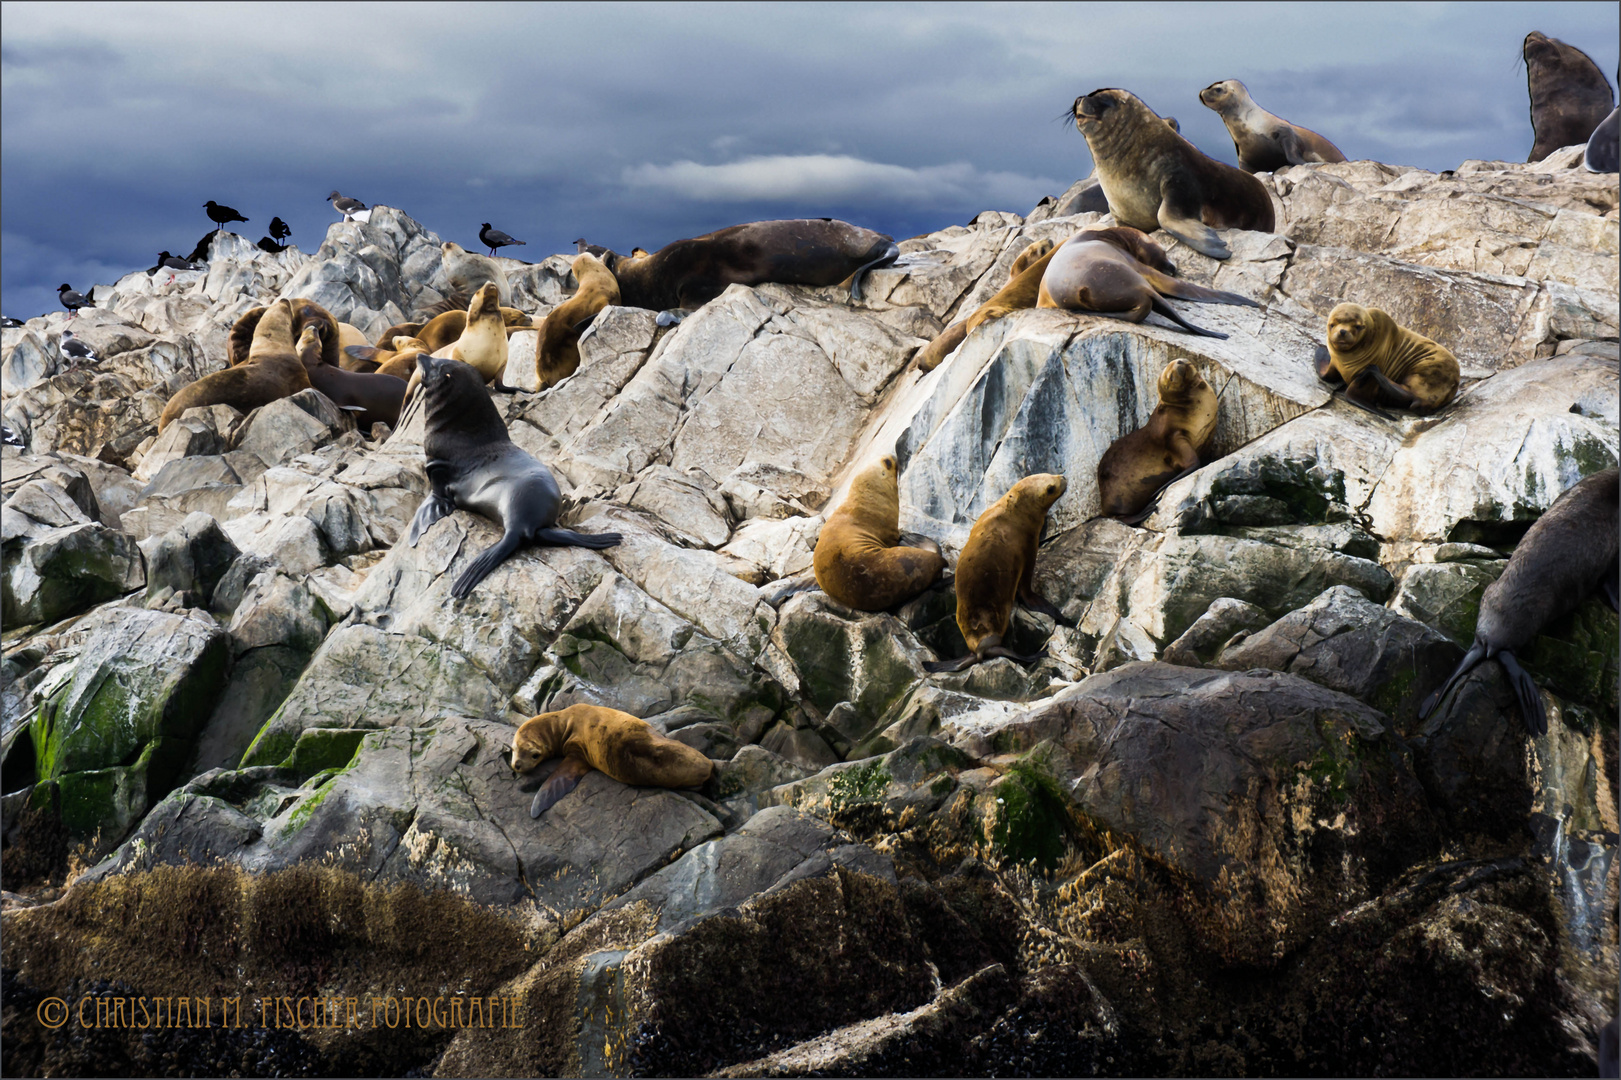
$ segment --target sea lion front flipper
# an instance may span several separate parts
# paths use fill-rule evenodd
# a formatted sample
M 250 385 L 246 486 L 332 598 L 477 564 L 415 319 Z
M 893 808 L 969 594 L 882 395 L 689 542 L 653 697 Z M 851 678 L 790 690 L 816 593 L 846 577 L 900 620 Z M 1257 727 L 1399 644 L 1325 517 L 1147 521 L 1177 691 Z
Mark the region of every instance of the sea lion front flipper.
M 1521 707 L 1522 716 L 1527 728 L 1534 736 L 1545 736 L 1548 729 L 1544 706 L 1534 680 L 1518 663 L 1512 652 L 1508 650 L 1498 650 L 1495 658 L 1502 664 Z
M 1325 345 L 1317 345 L 1313 360 L 1315 369 L 1320 380 L 1327 382 L 1336 386 L 1343 385 L 1343 381 L 1340 377 L 1328 349 Z
M 1210 258 L 1223 261 L 1231 257 L 1231 250 L 1218 234 L 1200 219 L 1201 201 L 1197 192 L 1169 178 L 1161 187 L 1162 202 L 1156 215 L 1160 226 L 1189 246 Z
M 1364 373 L 1370 373 L 1378 392 L 1378 404 L 1391 405 L 1399 408 L 1410 409 L 1419 404 L 1419 398 L 1409 390 L 1393 381 L 1376 367 L 1369 367 Z
M 566 529 L 550 527 L 537 530 L 533 534 L 535 542 L 563 546 L 576 546 L 599 550 L 618 545 L 622 539 L 622 534 L 615 532 L 595 534 L 585 534 Z
M 436 490 L 428 494 L 412 519 L 407 539 L 409 547 L 415 547 L 423 534 L 436 522 L 454 512 L 455 507 L 451 499 Z
M 355 359 L 376 362 L 376 356 L 384 350 L 370 346 L 346 346 L 343 350 L 346 354 Z
M 1485 646 L 1477 640 L 1465 655 L 1458 666 L 1441 687 L 1428 696 L 1420 706 L 1417 717 L 1421 721 L 1425 720 L 1459 681 L 1487 655 Z
M 561 764 L 553 771 L 548 779 L 536 793 L 530 809 L 532 819 L 538 817 L 577 786 L 580 780 L 591 770 L 591 766 L 579 758 L 565 757 Z
M 1298 165 L 1306 163 L 1312 159 L 1307 156 L 1307 152 L 1294 129 L 1289 127 L 1281 127 L 1272 132 L 1272 136 L 1279 150 L 1285 158 L 1289 165 Z

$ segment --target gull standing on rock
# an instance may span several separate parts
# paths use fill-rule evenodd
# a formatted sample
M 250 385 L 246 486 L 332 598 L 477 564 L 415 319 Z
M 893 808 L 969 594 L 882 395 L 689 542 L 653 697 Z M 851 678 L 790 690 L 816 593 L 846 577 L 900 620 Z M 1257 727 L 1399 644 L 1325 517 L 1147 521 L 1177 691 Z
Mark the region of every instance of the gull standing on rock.
M 334 208 L 343 215 L 345 221 L 358 220 L 364 222 L 369 222 L 369 210 L 366 204 L 356 199 L 343 196 L 335 188 L 327 198 Z
M 68 370 L 73 370 L 80 366 L 86 361 L 99 363 L 100 359 L 91 347 L 75 336 L 71 330 L 63 330 L 60 336 L 59 348 L 63 356 L 71 361 Z
M 59 287 L 59 299 L 63 307 L 75 316 L 80 308 L 86 306 L 94 306 L 92 300 L 83 294 L 73 290 L 69 284 L 65 283 Z
M 517 240 L 501 230 L 493 229 L 488 221 L 482 224 L 479 236 L 481 241 L 489 247 L 491 256 L 495 255 L 498 248 L 516 245 L 526 245 L 525 241 Z
M 222 232 L 225 225 L 232 222 L 241 222 L 245 223 L 249 220 L 233 208 L 217 204 L 212 200 L 208 200 L 204 205 L 209 218 L 218 225 Z

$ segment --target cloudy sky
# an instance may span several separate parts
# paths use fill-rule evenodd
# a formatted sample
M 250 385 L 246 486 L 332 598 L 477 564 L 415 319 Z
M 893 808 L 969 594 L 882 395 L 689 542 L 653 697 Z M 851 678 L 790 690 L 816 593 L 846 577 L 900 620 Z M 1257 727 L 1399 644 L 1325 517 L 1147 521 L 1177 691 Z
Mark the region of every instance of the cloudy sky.
M 1024 212 L 1091 170 L 1084 139 L 1062 118 L 1074 96 L 1104 86 L 1126 87 L 1181 125 L 1203 151 L 1232 164 L 1236 154 L 1217 116 L 1198 103 L 1197 91 L 1217 79 L 1242 78 L 1262 107 L 1327 135 L 1350 156 L 1442 170 L 1469 158 L 1523 160 L 1532 142 L 1520 41 L 1533 28 L 1582 48 L 1614 79 L 1621 27 L 1616 3 L 1374 4 L 686 5 L 6 4 L 0 6 L 0 296 L 6 314 L 24 318 L 56 308 L 56 285 L 90 286 L 152 264 L 160 248 L 185 255 L 211 226 L 201 204 L 214 198 L 252 219 L 239 230 L 255 241 L 277 214 L 293 227 L 292 242 L 312 252 L 336 216 L 323 200 L 330 190 L 401 208 L 442 236 L 474 249 L 483 220 L 529 243 L 508 252 L 537 260 L 583 236 L 622 250 L 660 245 L 745 220 L 832 215 L 903 237 L 966 221 L 983 208 Z

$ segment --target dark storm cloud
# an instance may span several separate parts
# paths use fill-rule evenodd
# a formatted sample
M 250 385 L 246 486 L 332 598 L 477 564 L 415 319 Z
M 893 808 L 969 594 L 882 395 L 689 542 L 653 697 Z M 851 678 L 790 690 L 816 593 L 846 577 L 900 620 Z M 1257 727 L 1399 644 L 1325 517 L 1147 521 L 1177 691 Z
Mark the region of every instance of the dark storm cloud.
M 1211 5 L 588 5 L 458 8 L 449 22 L 441 5 L 7 5 L 0 9 L 1 247 L 5 312 L 23 317 L 53 308 L 58 282 L 85 287 L 152 264 L 158 249 L 186 252 L 209 227 L 201 203 L 215 198 L 250 217 L 242 232 L 255 240 L 275 214 L 290 222 L 300 249 L 313 251 L 335 217 L 322 198 L 334 187 L 368 202 L 398 206 L 444 237 L 472 247 L 484 219 L 526 241 L 529 257 L 572 249 L 572 238 L 649 247 L 740 221 L 787 215 L 836 215 L 904 237 L 996 208 L 1022 212 L 1091 169 L 1083 139 L 1057 116 L 1079 92 L 1121 85 L 1180 122 L 1195 145 L 1229 163 L 1235 153 L 1217 117 L 1197 103 L 1197 90 L 1218 78 L 1241 77 L 1262 106 L 1328 135 L 1350 155 L 1440 170 L 1469 157 L 1522 160 L 1531 143 L 1520 41 L 1533 28 L 1584 48 L 1607 73 L 1616 69 L 1618 22 L 1615 4 Z

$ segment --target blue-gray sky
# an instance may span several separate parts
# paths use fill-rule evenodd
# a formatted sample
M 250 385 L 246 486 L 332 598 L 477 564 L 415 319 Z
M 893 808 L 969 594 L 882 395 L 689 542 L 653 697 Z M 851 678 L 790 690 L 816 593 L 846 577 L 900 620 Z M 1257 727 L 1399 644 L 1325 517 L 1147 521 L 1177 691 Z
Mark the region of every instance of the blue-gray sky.
M 903 237 L 966 221 L 983 208 L 1025 212 L 1091 169 L 1084 139 L 1060 118 L 1076 95 L 1111 85 L 1133 90 L 1208 154 L 1234 164 L 1232 141 L 1196 93 L 1216 79 L 1241 78 L 1264 108 L 1325 134 L 1351 156 L 1442 170 L 1469 158 L 1523 160 L 1532 142 L 1520 41 L 1533 28 L 1585 50 L 1613 80 L 1621 29 L 1616 3 L 894 5 L 870 2 L 823 5 L 6 4 L 0 18 L 0 306 L 21 319 L 57 308 L 56 285 L 90 286 L 152 264 L 160 248 L 184 255 L 210 227 L 201 203 L 214 198 L 252 219 L 236 228 L 255 241 L 276 214 L 293 226 L 292 242 L 312 252 L 336 216 L 323 200 L 329 190 L 401 208 L 444 237 L 474 249 L 483 220 L 529 243 L 506 253 L 534 259 L 571 248 L 577 235 L 628 251 L 763 217 L 836 216 Z

